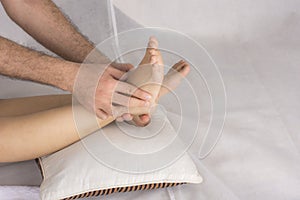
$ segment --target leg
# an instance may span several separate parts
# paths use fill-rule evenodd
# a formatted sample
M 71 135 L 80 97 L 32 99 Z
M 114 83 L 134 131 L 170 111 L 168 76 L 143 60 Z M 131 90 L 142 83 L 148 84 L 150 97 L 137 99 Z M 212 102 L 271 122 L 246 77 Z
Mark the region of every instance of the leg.
M 1 100 L 2 108 L 7 107 L 5 112 L 8 115 L 0 117 L 0 162 L 13 162 L 34 159 L 34 158 L 49 154 L 61 149 L 77 141 L 104 126 L 114 121 L 114 117 L 110 117 L 105 120 L 98 120 L 98 124 L 88 121 L 84 121 L 84 131 L 78 134 L 73 117 L 73 110 L 72 106 L 70 96 L 59 97 L 52 96 L 40 97 L 34 97 L 10 100 Z M 83 117 L 88 119 L 95 116 L 87 111 L 82 107 L 78 105 L 77 108 Z M 136 109 L 136 114 L 147 111 Z M 14 103 L 19 103 L 22 105 L 16 105 L 13 107 Z M 50 97 L 50 101 L 46 99 Z M 34 112 L 29 108 L 33 108 Z M 23 107 L 27 109 L 22 110 Z
M 42 97 L 32 98 L 20 100 L 21 106 L 15 105 L 16 110 L 8 100 L 1 100 L 2 108 L 6 105 L 10 105 L 9 107 L 14 109 L 13 111 L 8 109 L 6 112 L 7 116 L 0 116 L 0 162 L 11 162 L 34 159 L 34 158 L 49 154 L 61 149 L 79 140 L 80 139 L 73 118 L 72 106 L 70 101 L 70 97 L 65 96 L 61 99 L 54 98 L 54 103 L 50 103 L 46 98 Z M 165 77 L 164 84 L 167 88 L 175 88 L 182 78 L 188 73 L 189 67 L 187 63 L 183 62 L 179 62 L 173 66 L 172 71 L 169 71 Z M 98 120 L 98 125 L 88 121 L 85 122 L 85 132 L 80 134 L 83 137 L 114 121 L 114 117 L 110 117 L 105 120 Z M 87 111 L 83 108 L 79 106 L 82 115 L 85 115 L 90 118 L 92 114 Z M 131 112 L 137 115 L 148 112 L 139 108 Z M 158 96 L 162 96 L 168 92 L 168 89 L 162 88 Z M 33 105 L 34 112 L 29 109 Z M 19 100 L 13 100 L 15 104 Z M 27 108 L 24 110 L 21 108 Z
M 13 99 L 6 99 L 0 100 L 0 111 L 1 109 L 0 117 L 9 117 L 14 116 L 25 115 L 50 109 L 58 107 L 69 104 L 71 104 L 72 100 L 72 96 L 70 95 L 49 95 L 47 96 L 42 96 L 28 97 Z
M 1 117 L 0 120 L 0 162 L 13 162 L 33 159 L 58 150 L 80 139 L 77 134 L 75 125 L 73 121 L 72 110 L 71 106 L 66 106 L 25 115 L 10 117 Z

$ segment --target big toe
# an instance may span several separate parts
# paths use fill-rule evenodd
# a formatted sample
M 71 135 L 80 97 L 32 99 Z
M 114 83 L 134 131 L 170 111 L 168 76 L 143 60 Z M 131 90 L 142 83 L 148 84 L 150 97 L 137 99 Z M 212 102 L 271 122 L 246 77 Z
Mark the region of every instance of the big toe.
M 175 73 L 179 73 L 183 76 L 185 77 L 189 72 L 190 71 L 190 67 L 188 63 L 186 61 L 180 60 L 182 61 L 177 62 L 172 68 L 170 71 L 172 74 L 172 72 Z
M 149 39 L 148 46 L 148 48 L 155 49 L 159 48 L 158 47 L 158 40 L 153 36 L 152 35 Z

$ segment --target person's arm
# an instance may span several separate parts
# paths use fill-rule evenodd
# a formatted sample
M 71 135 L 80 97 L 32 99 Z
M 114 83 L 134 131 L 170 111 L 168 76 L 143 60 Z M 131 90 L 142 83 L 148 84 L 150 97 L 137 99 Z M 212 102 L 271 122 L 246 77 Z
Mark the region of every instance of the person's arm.
M 110 63 L 110 60 L 100 52 L 95 50 L 93 52 L 91 56 L 89 54 L 94 48 L 93 44 L 80 34 L 71 23 L 67 20 L 63 14 L 51 0 L 0 0 L 10 18 L 41 44 L 58 55 L 67 60 L 80 63 L 84 61 L 90 63 Z M 59 74 L 56 67 L 45 70 L 40 65 L 41 73 L 33 72 L 33 75 L 28 75 L 33 71 L 32 69 L 28 71 L 26 67 L 17 75 L 15 74 L 8 74 L 13 71 L 2 71 L 2 73 L 9 76 L 12 75 L 18 78 L 22 78 L 40 82 L 53 85 L 65 90 L 72 91 L 74 80 L 69 81 L 72 75 L 73 78 L 73 71 L 70 75 L 66 72 L 70 70 L 60 68 L 61 70 L 66 71 Z M 96 103 L 96 112 L 98 116 L 103 119 L 112 113 L 110 99 L 106 99 L 100 98 L 107 95 L 102 93 L 96 93 L 96 99 L 101 99 L 100 102 Z M 122 93 L 127 95 L 129 91 L 137 91 L 133 94 L 130 92 L 133 96 L 143 100 L 148 100 L 149 94 L 123 82 L 120 82 Z M 134 67 L 129 64 L 122 64 L 112 63 L 111 67 L 112 67 L 125 72 Z M 92 110 L 91 102 L 91 98 L 81 98 L 81 97 L 85 92 L 83 89 L 79 94 L 83 105 L 90 110 Z M 128 104 L 129 98 L 123 97 L 122 105 Z M 110 69 L 111 76 L 115 76 L 116 73 L 120 73 L 116 70 Z M 103 88 L 107 88 L 107 84 L 99 82 L 99 87 Z M 25 72 L 29 77 L 24 77 L 21 72 Z M 134 101 L 137 102 L 135 106 L 143 104 L 141 102 Z M 5 70 L 0 65 L 0 75 L 2 70 Z M 67 80 L 62 80 L 64 75 Z M 112 91 L 108 91 L 111 97 Z M 15 67 L 9 70 L 16 70 Z M 88 56 L 88 60 L 85 59 Z
M 94 45 L 83 36 L 76 29 L 66 18 L 63 14 L 52 1 L 48 0 L 0 0 L 10 18 L 31 36 L 48 49 L 67 60 L 80 63 L 84 61 L 88 54 L 94 49 Z M 94 51 L 93 54 L 96 54 L 88 61 L 95 63 L 106 63 L 110 61 L 103 55 L 99 52 Z
M 0 36 L 0 74 L 20 79 L 30 80 L 55 86 L 68 91 L 73 92 L 73 87 L 76 81 L 79 68 L 82 64 L 71 62 L 56 58 L 28 49 Z M 82 80 L 80 90 L 75 92 L 79 97 L 80 101 L 88 110 L 93 111 L 101 118 L 104 119 L 108 117 L 113 112 L 110 105 L 115 102 L 119 105 L 118 109 L 123 109 L 118 113 L 121 115 L 131 107 L 148 106 L 145 104 L 150 94 L 136 87 L 125 82 L 121 82 L 115 79 L 115 77 L 121 77 L 125 72 L 119 70 L 112 67 L 107 67 L 103 73 L 97 87 L 96 97 L 94 96 L 93 87 L 89 88 L 89 84 Z M 102 117 L 100 108 L 106 108 L 110 114 Z M 85 74 L 84 79 L 89 80 L 92 75 L 93 71 L 89 74 Z M 85 64 L 86 68 L 89 69 L 88 64 Z M 120 99 L 119 92 L 123 94 Z M 129 98 L 131 94 L 135 98 Z M 96 110 L 92 110 L 94 107 L 93 102 Z M 118 96 L 113 94 L 118 93 Z M 89 91 L 89 94 L 85 94 Z M 117 99 L 112 97 L 118 97 Z
M 73 86 L 77 72 L 79 68 L 80 64 L 71 62 L 56 58 L 28 49 L 13 42 L 0 36 L 0 74 L 15 78 L 21 79 L 30 80 L 50 85 L 69 91 L 73 91 Z

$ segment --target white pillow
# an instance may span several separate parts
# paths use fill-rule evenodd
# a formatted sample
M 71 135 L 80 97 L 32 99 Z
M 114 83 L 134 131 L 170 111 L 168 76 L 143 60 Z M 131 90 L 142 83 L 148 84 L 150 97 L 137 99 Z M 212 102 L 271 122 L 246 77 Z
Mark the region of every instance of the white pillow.
M 38 159 L 43 176 L 43 181 L 40 188 L 42 200 L 73 199 L 77 198 L 95 196 L 117 192 L 124 192 L 173 186 L 185 183 L 202 183 L 202 178 L 199 174 L 195 165 L 187 153 L 186 153 L 170 165 L 164 168 L 152 172 L 144 173 L 129 173 L 114 169 L 103 164 L 95 159 L 89 152 L 94 148 L 106 153 L 105 145 L 101 145 L 100 138 L 103 133 L 99 131 L 70 146 L 53 154 Z M 163 126 L 159 131 L 163 133 L 163 138 L 149 140 L 155 150 L 159 147 L 157 143 L 165 143 L 167 137 L 176 135 L 175 131 L 168 120 L 162 112 L 158 111 L 153 115 L 151 124 L 144 128 L 135 128 L 127 126 L 123 124 L 118 124 L 118 126 L 114 123 L 104 128 L 106 137 L 111 141 L 119 148 L 129 148 L 125 150 L 129 152 L 136 147 L 145 152 L 149 151 L 149 148 L 140 148 L 148 145 L 142 140 L 140 145 L 123 136 L 122 131 L 129 128 L 133 130 L 131 133 L 140 131 L 140 133 L 150 132 L 153 128 L 157 127 L 157 124 L 163 122 Z

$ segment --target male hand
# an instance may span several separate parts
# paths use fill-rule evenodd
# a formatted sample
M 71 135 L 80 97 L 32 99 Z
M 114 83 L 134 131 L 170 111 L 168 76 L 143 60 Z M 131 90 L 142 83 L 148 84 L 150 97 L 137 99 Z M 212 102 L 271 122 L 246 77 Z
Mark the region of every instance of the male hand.
M 75 84 L 74 88 L 73 93 L 78 101 L 85 107 L 89 110 L 94 112 L 101 119 L 106 119 L 108 116 L 121 117 L 126 120 L 132 115 L 128 114 L 131 107 L 149 107 L 150 105 L 149 101 L 151 97 L 150 94 L 132 85 L 122 81 L 120 81 L 127 71 L 131 69 L 133 66 L 129 64 L 122 64 L 112 63 L 111 65 L 99 64 L 82 64 L 76 78 Z
M 126 114 L 122 114 L 122 116 L 116 118 L 117 121 L 120 122 L 126 121 L 127 122 L 134 125 L 143 127 L 149 124 L 151 119 L 149 115 L 150 114 L 144 114 L 137 116 L 139 117 L 134 118 L 132 117 L 134 116 L 129 113 L 124 113 Z M 130 70 L 134 68 L 134 66 L 128 63 L 112 63 L 111 66 L 124 72 L 128 72 Z
M 148 125 L 150 122 L 150 118 L 149 114 L 147 114 L 139 115 L 139 117 L 133 118 L 132 114 L 126 113 L 116 119 L 119 122 L 127 121 L 129 123 L 134 125 L 143 127 L 144 126 Z M 127 72 L 130 70 L 134 68 L 134 66 L 128 63 L 112 63 L 111 65 L 116 68 L 122 71 Z

